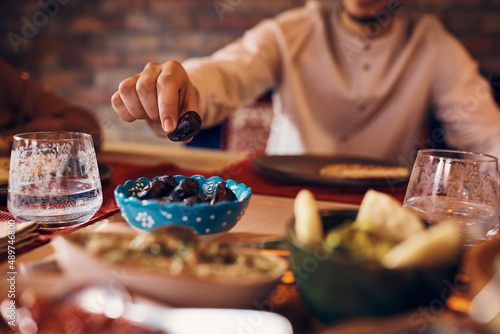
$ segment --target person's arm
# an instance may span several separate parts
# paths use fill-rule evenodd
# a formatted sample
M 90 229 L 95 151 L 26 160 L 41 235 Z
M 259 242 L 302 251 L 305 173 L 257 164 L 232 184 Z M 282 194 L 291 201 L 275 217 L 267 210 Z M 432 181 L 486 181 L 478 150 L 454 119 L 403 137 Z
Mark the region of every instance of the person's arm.
M 67 101 L 47 87 L 42 86 L 31 80 L 27 74 L 18 72 L 5 62 L 0 61 L 0 75 L 6 83 L 0 89 L 0 126 L 2 132 L 0 138 L 0 155 L 10 155 L 12 137 L 15 133 L 38 131 L 56 131 L 60 130 L 67 131 L 84 132 L 92 135 L 94 144 L 98 149 L 103 139 L 100 124 L 91 111 L 86 108 Z
M 211 126 L 221 122 L 230 114 L 240 107 L 248 103 L 254 102 L 265 93 L 273 89 L 281 79 L 281 62 L 282 56 L 278 44 L 276 30 L 280 29 L 274 20 L 265 20 L 244 34 L 241 38 L 216 52 L 209 57 L 190 59 L 183 63 L 191 81 L 198 91 L 200 106 L 199 112 L 207 126 Z
M 188 111 L 193 110 L 200 113 L 204 126 L 210 126 L 223 120 L 229 113 L 246 102 L 255 99 L 275 85 L 279 74 L 278 49 L 272 24 L 264 22 L 246 33 L 244 37 L 224 48 L 210 57 L 188 60 L 183 65 L 175 61 L 168 61 L 164 64 L 148 63 L 142 72 L 127 78 L 120 83 L 118 90 L 112 97 L 112 104 L 116 112 L 123 120 L 130 122 L 140 119 L 146 120 L 152 128 L 159 128 L 168 134 L 176 128 L 178 118 Z
M 436 116 L 443 124 L 447 144 L 451 147 L 459 149 L 492 154 L 500 158 L 500 110 L 493 97 L 490 85 L 484 77 L 480 74 L 477 63 L 459 41 L 440 26 L 432 32 L 436 49 L 436 67 L 433 94 L 433 99 L 436 110 Z

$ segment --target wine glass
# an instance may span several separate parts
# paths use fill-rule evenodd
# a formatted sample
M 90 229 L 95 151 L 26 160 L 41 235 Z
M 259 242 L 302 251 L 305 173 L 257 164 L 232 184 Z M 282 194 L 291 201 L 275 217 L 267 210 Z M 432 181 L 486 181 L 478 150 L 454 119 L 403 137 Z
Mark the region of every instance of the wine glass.
M 14 136 L 11 156 L 8 192 L 8 208 L 10 212 L 17 220 L 38 222 L 40 229 L 60 229 L 79 225 L 84 223 L 96 213 L 102 204 L 102 191 L 96 156 L 91 136 L 83 133 L 54 131 L 55 132 L 42 132 L 22 133 Z
M 418 152 L 411 174 L 403 205 L 411 209 L 428 223 L 434 224 L 446 220 L 451 220 L 460 225 L 465 238 L 465 245 L 470 246 L 490 238 L 498 232 L 499 209 L 498 161 L 496 157 L 480 153 L 452 150 L 425 149 Z

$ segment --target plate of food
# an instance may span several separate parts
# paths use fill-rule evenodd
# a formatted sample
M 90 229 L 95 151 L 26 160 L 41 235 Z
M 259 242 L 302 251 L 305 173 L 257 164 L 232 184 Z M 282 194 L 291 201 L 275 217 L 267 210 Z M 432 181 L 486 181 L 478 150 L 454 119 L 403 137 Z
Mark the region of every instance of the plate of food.
M 296 155 L 263 155 L 252 158 L 252 163 L 259 173 L 265 176 L 289 183 L 305 185 L 336 186 L 352 186 L 375 187 L 393 186 L 403 184 L 409 180 L 410 168 L 386 161 L 361 157 L 347 156 Z
M 164 226 L 149 232 L 132 230 L 133 233 L 106 232 L 96 233 L 81 231 L 54 238 L 53 244 L 56 249 L 56 258 L 68 279 L 105 284 L 116 281 L 131 291 L 177 307 L 244 308 L 252 308 L 256 302 L 264 300 L 277 284 L 288 267 L 288 261 L 280 257 L 227 246 L 209 242 L 197 236 L 193 230 L 184 226 Z

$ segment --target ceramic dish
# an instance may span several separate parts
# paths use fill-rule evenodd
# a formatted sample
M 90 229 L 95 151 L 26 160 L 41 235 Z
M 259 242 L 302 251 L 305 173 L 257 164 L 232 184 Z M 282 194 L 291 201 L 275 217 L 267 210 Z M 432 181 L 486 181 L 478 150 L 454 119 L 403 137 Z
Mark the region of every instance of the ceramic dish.
M 142 265 L 131 265 L 108 262 L 100 256 L 95 256 L 87 252 L 84 247 L 73 241 L 79 231 L 68 235 L 58 235 L 52 242 L 56 250 L 56 255 L 58 263 L 65 273 L 67 279 L 90 283 L 111 284 L 116 281 L 133 292 L 164 302 L 172 306 L 185 307 L 240 308 L 254 308 L 255 304 L 264 300 L 277 284 L 288 267 L 288 261 L 277 256 L 263 255 L 273 264 L 265 275 L 255 275 L 251 278 L 240 274 L 234 275 L 216 275 L 201 278 L 187 273 L 172 274 L 166 269 L 149 268 Z
M 208 178 L 198 175 L 189 177 L 198 180 L 200 191 L 206 194 L 214 194 L 217 184 L 223 181 L 227 183 L 228 187 L 235 193 L 237 200 L 232 202 L 226 201 L 212 205 L 208 203 L 199 203 L 189 206 L 179 203 L 164 204 L 156 200 L 140 200 L 137 195 L 152 179 L 142 177 L 134 181 L 129 180 L 115 189 L 115 198 L 123 216 L 130 225 L 139 229 L 149 231 L 165 225 L 182 225 L 190 227 L 200 235 L 220 233 L 230 230 L 243 216 L 251 198 L 251 189 L 244 184 L 240 184 L 232 180 L 225 180 L 216 176 Z M 177 175 L 173 177 L 178 182 L 188 176 Z
M 296 241 L 293 221 L 287 226 L 287 240 L 290 253 L 291 268 L 293 269 L 300 294 L 315 316 L 324 323 L 361 316 L 374 316 L 391 315 L 407 311 L 428 304 L 435 300 L 445 303 L 446 293 L 451 290 L 446 286 L 446 282 L 453 282 L 459 263 L 450 264 L 448 267 L 423 269 L 403 269 L 395 270 L 376 267 L 353 261 L 334 253 L 330 254 L 318 248 L 306 247 Z M 340 223 L 356 220 L 357 211 L 339 211 L 335 210 L 321 212 L 325 232 Z

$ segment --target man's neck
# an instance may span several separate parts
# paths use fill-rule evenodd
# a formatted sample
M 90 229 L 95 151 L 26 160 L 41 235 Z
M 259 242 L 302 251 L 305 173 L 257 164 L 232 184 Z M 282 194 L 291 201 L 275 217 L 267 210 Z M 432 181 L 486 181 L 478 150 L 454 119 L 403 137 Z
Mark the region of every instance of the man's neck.
M 340 10 L 340 21 L 342 25 L 346 30 L 355 35 L 359 36 L 363 38 L 374 39 L 379 37 L 389 32 L 393 25 L 393 18 L 387 21 L 379 22 L 375 17 L 366 19 L 361 19 L 353 17 L 342 7 Z

